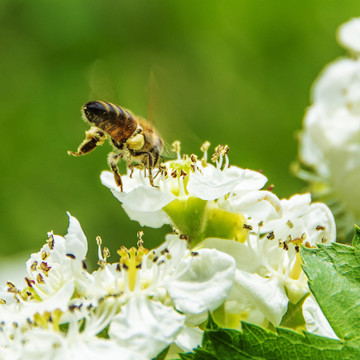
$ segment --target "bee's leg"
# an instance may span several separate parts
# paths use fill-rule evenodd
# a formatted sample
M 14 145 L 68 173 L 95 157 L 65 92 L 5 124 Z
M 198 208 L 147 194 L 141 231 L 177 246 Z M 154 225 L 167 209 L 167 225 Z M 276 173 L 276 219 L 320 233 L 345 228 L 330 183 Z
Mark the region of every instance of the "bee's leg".
M 152 174 L 152 170 L 154 166 L 154 162 L 152 154 L 149 152 L 145 154 L 148 156 L 148 161 L 147 161 L 149 176 L 150 185 L 153 187 L 159 188 L 157 187 L 159 186 L 155 186 L 153 180 L 154 179 Z
M 153 179 L 157 179 L 156 178 L 161 172 L 162 171 L 160 167 L 158 169 L 157 167 L 157 172 L 155 176 L 153 176 Z
M 124 154 L 111 152 L 108 156 L 108 163 L 110 167 L 110 168 L 114 175 L 114 179 L 118 187 L 119 186 L 121 190 L 122 193 L 123 191 L 123 185 L 121 177 L 117 166 L 118 162 L 122 159 L 123 155 Z
M 86 136 L 85 140 L 79 145 L 77 152 L 68 151 L 68 155 L 78 156 L 87 154 L 98 146 L 103 144 L 106 138 L 106 134 L 101 130 L 98 128 L 93 126 L 89 130 L 85 132 Z
M 131 171 L 129 177 L 132 178 L 134 170 L 134 166 L 133 165 L 129 165 L 128 167 Z
M 163 173 L 161 172 L 165 169 L 163 165 L 162 165 L 165 161 L 164 157 L 160 156 L 158 156 L 157 160 L 158 165 L 157 170 L 158 170 L 156 174 L 153 178 L 154 179 L 160 174 L 158 173 Z M 161 160 L 161 161 L 158 160 L 162 159 Z
M 126 156 L 126 163 L 127 169 L 130 169 L 131 170 L 130 173 L 129 177 L 132 178 L 134 170 L 134 166 L 131 160 L 130 159 L 129 155 L 127 158 Z

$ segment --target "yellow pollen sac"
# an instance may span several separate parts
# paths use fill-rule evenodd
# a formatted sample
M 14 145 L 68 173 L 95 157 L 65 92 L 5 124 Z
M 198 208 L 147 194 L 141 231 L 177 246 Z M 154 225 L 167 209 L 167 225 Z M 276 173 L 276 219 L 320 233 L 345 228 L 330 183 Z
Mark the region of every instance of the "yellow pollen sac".
M 110 257 L 110 252 L 108 248 L 106 247 L 104 247 L 103 252 L 103 256 L 105 260 L 107 258 Z
M 46 241 L 51 251 L 54 247 L 55 241 L 54 239 L 54 235 L 53 234 L 49 234 L 49 237 L 47 241 Z
M 172 147 L 173 151 L 177 153 L 178 154 L 180 154 L 181 149 L 181 145 L 180 141 L 177 140 L 172 143 Z
M 38 263 L 37 261 L 34 261 L 31 266 L 31 268 L 30 266 L 31 271 L 36 271 L 36 270 Z
M 40 267 L 41 271 L 46 275 L 44 276 L 48 276 L 48 272 L 50 271 L 51 267 L 47 265 L 47 263 L 46 262 L 42 262 L 40 265 Z
M 120 263 L 123 269 L 127 270 L 128 283 L 130 291 L 133 291 L 135 288 L 137 276 L 137 272 L 141 267 L 143 256 L 150 252 L 140 244 L 139 248 L 137 249 L 134 247 L 127 249 L 123 247 L 117 252 L 120 256 Z
M 50 255 L 50 253 L 48 252 L 43 251 L 41 254 L 41 257 L 44 262 Z
M 37 283 L 40 284 L 44 284 L 45 282 L 42 276 L 40 275 L 42 274 L 38 274 L 36 278 Z

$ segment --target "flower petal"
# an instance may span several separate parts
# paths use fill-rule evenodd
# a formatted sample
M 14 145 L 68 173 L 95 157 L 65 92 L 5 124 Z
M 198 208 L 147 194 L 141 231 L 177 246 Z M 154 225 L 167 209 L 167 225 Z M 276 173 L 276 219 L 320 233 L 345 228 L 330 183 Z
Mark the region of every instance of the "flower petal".
M 335 339 L 339 339 L 331 327 L 328 321 L 321 310 L 314 297 L 311 295 L 304 301 L 303 308 L 303 314 L 306 324 L 306 330 L 310 332 L 318 335 L 327 337 Z
M 279 280 L 275 277 L 269 278 L 264 278 L 256 274 L 251 274 L 237 269 L 236 274 L 236 285 L 233 287 L 238 291 L 239 297 L 244 296 L 258 308 L 274 326 L 278 326 L 287 310 L 288 300 L 283 286 Z
M 189 352 L 193 350 L 195 348 L 201 345 L 202 338 L 203 336 L 203 331 L 197 327 L 193 327 L 185 326 L 177 337 L 175 341 L 176 345 L 181 348 L 184 352 Z
M 167 286 L 169 294 L 175 304 L 176 308 L 186 314 L 198 314 L 215 309 L 223 303 L 232 287 L 234 282 L 235 260 L 230 256 L 217 250 L 211 249 L 200 249 L 194 256 L 190 256 L 185 259 L 182 266 L 190 268 L 178 278 L 171 281 Z
M 360 51 L 360 18 L 354 18 L 340 26 L 338 30 L 338 42 L 346 48 L 354 52 L 359 53 Z
M 149 300 L 144 297 L 132 297 L 127 305 L 121 308 L 121 313 L 116 316 L 110 325 L 109 332 L 110 338 L 115 340 L 119 345 L 137 353 L 148 357 L 153 358 L 174 341 L 184 325 L 184 316 L 175 311 L 172 307 L 169 307 L 157 302 Z
M 138 211 L 130 208 L 124 204 L 122 206 L 125 211 L 131 220 L 137 221 L 141 226 L 148 226 L 154 228 L 159 228 L 166 224 L 170 224 L 171 221 L 168 215 L 162 210 L 152 211 L 153 212 L 147 211 Z
M 125 176 L 122 177 L 124 185 L 124 190 L 122 193 L 119 188 L 115 183 L 112 172 L 107 171 L 102 171 L 100 179 L 105 186 L 109 187 L 114 196 L 128 208 L 135 211 L 146 212 L 152 212 L 160 210 L 172 201 L 176 197 L 169 191 L 165 192 L 153 187 L 148 184 L 144 184 L 141 180 L 137 181 L 135 177 L 131 179 Z M 129 184 L 133 186 L 126 186 Z
M 223 196 L 232 191 L 237 184 L 244 178 L 245 170 L 232 166 L 224 170 L 218 169 L 211 165 L 205 166 L 201 170 L 191 174 L 190 179 L 187 185 L 187 189 L 190 194 L 203 200 L 214 200 Z
M 71 216 L 69 212 L 66 213 L 69 217 L 69 225 L 67 233 L 64 237 L 66 241 L 66 249 L 67 253 L 73 254 L 76 258 L 76 259 L 81 260 L 85 259 L 87 253 L 88 247 L 87 239 L 81 227 L 79 221 L 75 217 Z

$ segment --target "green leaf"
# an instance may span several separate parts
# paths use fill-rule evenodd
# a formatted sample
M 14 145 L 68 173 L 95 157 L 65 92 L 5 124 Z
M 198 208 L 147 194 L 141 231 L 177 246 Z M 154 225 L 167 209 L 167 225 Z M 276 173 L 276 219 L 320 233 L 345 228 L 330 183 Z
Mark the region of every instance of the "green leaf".
M 242 331 L 222 329 L 205 331 L 203 341 L 202 347 L 197 349 L 192 353 L 184 354 L 180 357 L 184 360 L 204 360 L 223 359 L 221 360 L 254 359 L 294 360 L 319 359 L 355 359 L 360 357 L 360 351 L 349 346 L 344 342 L 307 333 L 301 334 L 285 329 L 278 328 L 277 333 L 271 332 L 257 326 L 242 322 Z
M 303 315 L 302 308 L 304 302 L 309 295 L 310 294 L 307 294 L 301 298 L 296 304 L 294 304 L 290 302 L 288 303 L 288 307 L 286 312 L 282 319 L 280 326 L 286 328 L 297 329 L 295 330 L 305 329 L 305 320 Z
M 209 312 L 208 319 L 206 325 L 206 329 L 209 330 L 215 330 L 219 329 L 219 327 L 215 321 L 214 322 L 213 316 Z
M 169 351 L 170 347 L 169 345 L 168 347 L 164 349 L 161 353 L 157 355 L 157 357 L 152 360 L 164 360 L 166 357 Z
M 302 248 L 301 252 L 304 263 L 303 269 L 309 280 L 309 286 L 324 314 L 335 332 L 340 339 L 349 340 L 354 342 L 358 342 L 360 338 L 360 246 L 352 247 L 334 243 L 330 246 L 320 245 L 318 249 L 310 249 Z
M 352 244 L 355 248 L 355 246 L 360 246 L 360 227 L 356 225 L 354 225 L 355 233 L 353 239 Z

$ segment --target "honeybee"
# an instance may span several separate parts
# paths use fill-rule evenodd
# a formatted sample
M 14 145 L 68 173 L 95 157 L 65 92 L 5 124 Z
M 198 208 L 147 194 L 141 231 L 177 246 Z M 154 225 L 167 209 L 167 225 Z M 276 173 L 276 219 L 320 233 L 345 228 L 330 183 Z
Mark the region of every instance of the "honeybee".
M 103 144 L 107 137 L 115 149 L 115 151 L 108 154 L 108 163 L 114 175 L 115 182 L 123 192 L 123 185 L 117 164 L 124 157 L 128 168 L 133 169 L 133 163 L 141 164 L 148 170 L 150 185 L 154 187 L 152 170 L 159 164 L 164 144 L 162 139 L 151 123 L 141 117 L 135 115 L 128 110 L 112 103 L 101 101 L 92 101 L 85 104 L 81 109 L 84 120 L 88 121 L 92 125 L 89 130 L 85 132 L 86 136 L 84 141 L 79 146 L 77 152 L 68 151 L 68 155 L 79 156 L 84 155 L 92 151 L 98 146 Z

